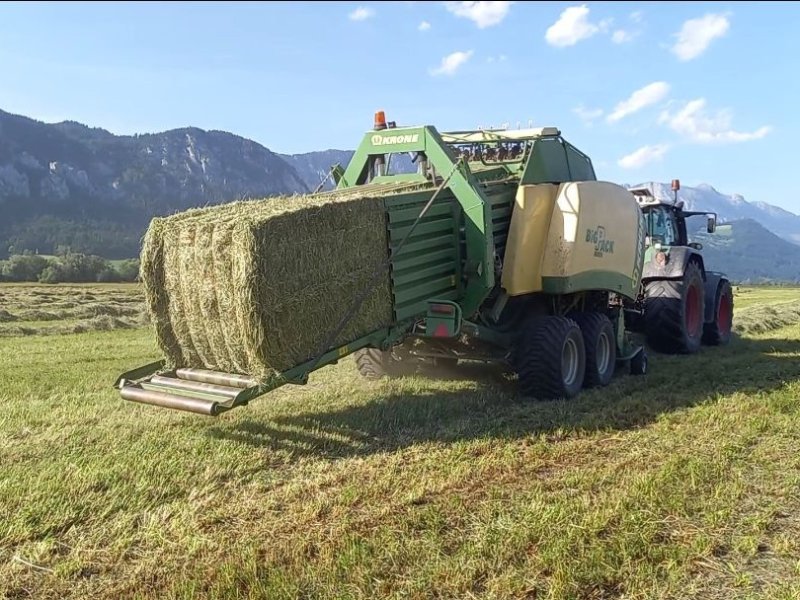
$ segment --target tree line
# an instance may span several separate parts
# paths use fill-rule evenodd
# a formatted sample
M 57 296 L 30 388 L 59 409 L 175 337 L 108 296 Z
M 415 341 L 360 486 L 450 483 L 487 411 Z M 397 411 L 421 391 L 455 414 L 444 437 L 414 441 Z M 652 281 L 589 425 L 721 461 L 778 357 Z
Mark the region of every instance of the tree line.
M 15 282 L 63 283 L 132 282 L 137 280 L 139 273 L 139 259 L 131 259 L 111 261 L 95 255 L 68 252 L 58 256 L 45 256 L 29 253 L 11 255 L 9 259 L 0 261 L 0 281 Z

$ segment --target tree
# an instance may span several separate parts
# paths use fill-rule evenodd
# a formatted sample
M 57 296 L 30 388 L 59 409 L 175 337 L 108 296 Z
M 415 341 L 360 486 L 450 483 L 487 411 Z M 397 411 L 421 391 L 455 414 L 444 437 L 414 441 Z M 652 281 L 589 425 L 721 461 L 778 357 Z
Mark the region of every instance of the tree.
M 43 270 L 48 267 L 49 262 L 46 258 L 36 255 L 15 255 L 3 264 L 3 276 L 12 281 L 37 281 Z

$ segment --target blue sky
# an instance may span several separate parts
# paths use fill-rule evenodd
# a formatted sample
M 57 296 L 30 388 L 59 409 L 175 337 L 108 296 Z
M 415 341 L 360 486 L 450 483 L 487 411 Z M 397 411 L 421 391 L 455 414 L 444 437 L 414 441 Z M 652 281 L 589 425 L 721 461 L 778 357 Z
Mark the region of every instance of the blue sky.
M 679 178 L 688 186 L 706 181 L 725 193 L 737 192 L 800 213 L 796 150 L 800 136 L 800 4 L 764 3 L 525 3 L 521 2 L 227 3 L 0 4 L 0 108 L 49 122 L 71 119 L 122 134 L 152 132 L 189 125 L 229 131 L 255 140 L 276 151 L 293 153 L 328 148 L 354 148 L 378 108 L 400 124 L 432 124 L 443 130 L 532 123 L 559 126 L 567 139 L 592 156 L 599 178 L 622 183 Z

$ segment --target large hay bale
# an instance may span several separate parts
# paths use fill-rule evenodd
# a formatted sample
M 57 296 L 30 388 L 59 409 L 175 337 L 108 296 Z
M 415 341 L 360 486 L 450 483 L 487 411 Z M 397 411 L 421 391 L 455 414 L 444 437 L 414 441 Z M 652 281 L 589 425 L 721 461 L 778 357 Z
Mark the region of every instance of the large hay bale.
M 261 379 L 315 358 L 321 344 L 331 335 L 357 297 L 370 283 L 375 272 L 385 266 L 387 255 L 387 236 L 383 203 L 379 198 L 356 197 L 352 193 L 267 199 L 191 210 L 170 217 L 153 220 L 144 239 L 141 268 L 148 309 L 160 347 L 171 367 L 197 367 L 249 375 Z M 392 308 L 389 272 L 386 268 L 356 315 L 327 349 L 346 344 L 372 331 L 391 324 Z

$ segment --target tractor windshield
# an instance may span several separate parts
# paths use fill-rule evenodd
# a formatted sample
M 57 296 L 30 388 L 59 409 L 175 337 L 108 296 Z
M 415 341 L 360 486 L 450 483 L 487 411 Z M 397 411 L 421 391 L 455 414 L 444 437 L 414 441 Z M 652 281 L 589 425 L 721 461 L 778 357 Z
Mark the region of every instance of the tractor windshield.
M 649 207 L 645 212 L 647 224 L 648 234 L 653 242 L 659 242 L 664 245 L 675 245 L 678 241 L 678 234 L 673 211 L 666 207 L 662 206 Z

